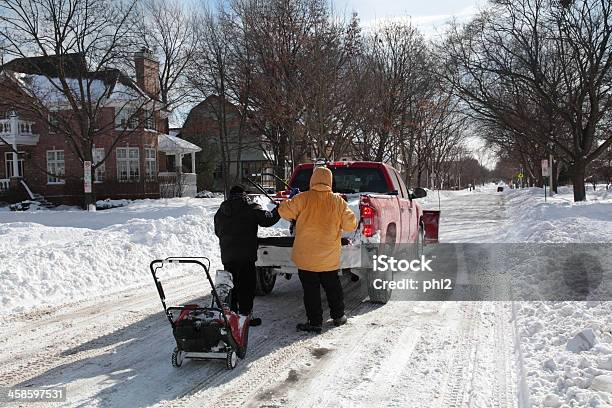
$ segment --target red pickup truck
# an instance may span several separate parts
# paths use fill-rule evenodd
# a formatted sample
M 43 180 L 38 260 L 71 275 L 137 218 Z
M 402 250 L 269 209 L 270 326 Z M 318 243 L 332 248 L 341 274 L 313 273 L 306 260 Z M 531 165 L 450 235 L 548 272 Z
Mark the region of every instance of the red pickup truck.
M 426 197 L 426 191 L 421 188 L 410 190 L 406 187 L 398 171 L 386 164 L 377 162 L 353 162 L 344 161 L 325 164 L 333 173 L 333 191 L 342 195 L 359 218 L 359 225 L 357 231 L 345 234 L 342 239 L 341 268 L 343 272 L 349 272 L 362 278 L 367 284 L 370 300 L 374 302 L 385 303 L 390 299 L 391 289 L 376 289 L 372 283 L 375 278 L 371 270 L 361 267 L 361 244 L 386 245 L 386 252 L 400 244 L 412 243 L 414 250 L 413 256 L 420 256 L 425 238 L 425 226 L 423 220 L 423 211 L 416 199 Z M 278 272 L 288 277 L 298 271 L 291 259 L 292 236 L 260 238 L 257 263 L 258 275 L 257 283 L 259 294 L 271 293 Z M 297 188 L 301 191 L 307 191 L 315 164 L 301 164 L 295 168 L 288 184 L 293 188 Z M 280 192 L 279 198 L 286 197 L 287 192 Z

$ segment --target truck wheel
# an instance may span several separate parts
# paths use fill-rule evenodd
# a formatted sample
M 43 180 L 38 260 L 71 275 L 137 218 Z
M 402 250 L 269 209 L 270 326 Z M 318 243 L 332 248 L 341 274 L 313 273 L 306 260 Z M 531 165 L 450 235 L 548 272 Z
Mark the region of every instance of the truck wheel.
M 411 259 L 419 259 L 423 253 L 424 245 L 424 228 L 422 224 L 423 223 L 419 223 L 419 229 L 417 234 L 416 241 L 410 245 L 411 250 L 410 251 L 410 255 Z
M 385 282 L 389 282 L 393 280 L 393 272 L 388 267 L 386 272 L 375 272 L 371 269 L 368 269 L 367 276 L 367 291 L 371 302 L 375 303 L 386 304 L 389 300 L 391 296 L 392 290 L 386 285 L 381 288 L 375 288 L 374 284 L 377 279 L 380 279 L 384 282 L 376 282 L 376 286 L 380 286 Z M 386 239 L 384 249 L 385 254 L 390 255 L 395 252 L 395 244 L 396 234 L 394 225 L 390 225 L 386 235 Z
M 266 267 L 256 267 L 256 282 L 255 295 L 262 296 L 271 293 L 274 287 L 276 279 L 276 273 L 273 272 L 272 268 Z
M 391 296 L 392 290 L 387 287 L 378 289 L 374 287 L 375 279 L 381 279 L 388 282 L 393 280 L 393 271 L 379 272 L 375 272 L 370 269 L 367 275 L 367 289 L 370 301 L 374 303 L 386 304 L 389 300 Z

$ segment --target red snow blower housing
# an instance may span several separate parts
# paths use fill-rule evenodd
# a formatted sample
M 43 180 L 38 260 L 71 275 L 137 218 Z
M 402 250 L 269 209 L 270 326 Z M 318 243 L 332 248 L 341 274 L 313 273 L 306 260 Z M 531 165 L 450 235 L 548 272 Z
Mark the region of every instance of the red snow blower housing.
M 155 260 L 151 262 L 150 267 L 164 310 L 171 325 L 176 342 L 176 346 L 172 354 L 172 365 L 179 368 L 185 358 L 202 360 L 211 359 L 224 359 L 229 370 L 235 368 L 239 357 L 243 359 L 246 354 L 248 339 L 249 324 L 251 316 L 241 316 L 230 309 L 228 299 L 232 287 L 231 274 L 225 271 L 217 271 L 217 287 L 212 281 L 209 270 L 211 262 L 206 258 L 192 258 L 173 257 L 162 260 Z M 211 305 L 207 307 L 195 304 L 167 307 L 165 296 L 161 282 L 155 273 L 166 264 L 195 264 L 202 267 L 211 286 L 212 298 Z

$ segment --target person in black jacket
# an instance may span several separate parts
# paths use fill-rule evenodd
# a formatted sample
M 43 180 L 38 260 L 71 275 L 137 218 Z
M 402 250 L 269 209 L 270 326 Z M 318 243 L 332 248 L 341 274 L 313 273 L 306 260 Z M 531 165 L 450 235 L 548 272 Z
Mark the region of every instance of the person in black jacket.
M 225 270 L 232 273 L 234 288 L 232 292 L 232 310 L 236 311 L 247 317 L 252 311 L 256 282 L 257 238 L 258 226 L 268 227 L 277 223 L 280 218 L 276 207 L 273 211 L 266 211 L 259 205 L 250 200 L 242 186 L 236 185 L 230 189 L 229 198 L 222 203 L 214 218 L 215 233 L 219 238 L 221 253 L 221 259 Z M 256 326 L 261 324 L 261 318 L 252 318 L 249 325 Z

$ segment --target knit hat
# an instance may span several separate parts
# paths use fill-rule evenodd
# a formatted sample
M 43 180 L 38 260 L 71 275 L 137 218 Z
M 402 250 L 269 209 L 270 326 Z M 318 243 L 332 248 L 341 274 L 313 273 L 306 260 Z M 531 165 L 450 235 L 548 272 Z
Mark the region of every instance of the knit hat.
M 231 195 L 241 195 L 245 193 L 245 190 L 243 186 L 239 185 L 235 185 L 231 187 L 229 193 Z

